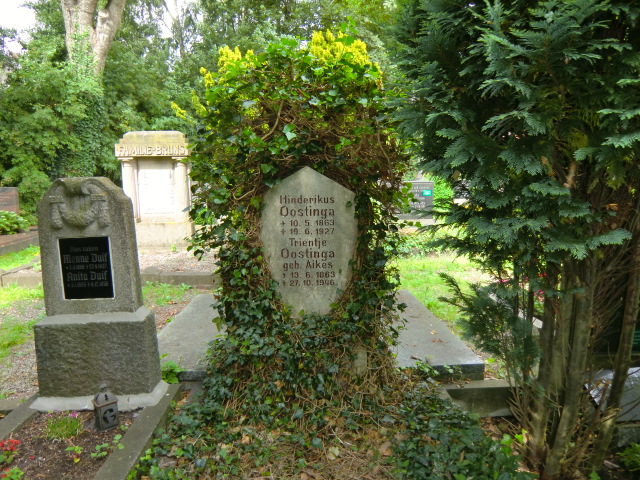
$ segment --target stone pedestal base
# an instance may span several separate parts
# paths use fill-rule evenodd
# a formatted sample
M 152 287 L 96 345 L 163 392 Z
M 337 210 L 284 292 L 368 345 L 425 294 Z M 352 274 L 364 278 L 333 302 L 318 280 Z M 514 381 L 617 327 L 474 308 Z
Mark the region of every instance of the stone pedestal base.
M 61 411 L 72 411 L 95 410 L 92 401 L 95 395 L 89 396 L 67 397 L 39 397 L 34 400 L 29 408 L 42 412 Z M 117 406 L 120 412 L 124 412 L 157 405 L 164 396 L 168 390 L 169 385 L 165 381 L 160 381 L 154 389 L 150 393 L 130 395 L 122 395 L 118 396 Z
M 124 312 L 85 314 L 66 314 L 47 317 L 34 326 L 36 354 L 40 397 L 86 397 L 98 394 L 100 384 L 105 383 L 110 391 L 120 397 L 150 394 L 162 383 L 154 313 L 145 307 L 141 307 L 135 312 Z
M 185 247 L 188 243 L 184 238 L 191 237 L 194 232 L 194 225 L 190 222 L 156 222 L 142 221 L 136 224 L 136 233 L 138 249 L 147 248 L 171 248 L 172 246 L 181 247 Z

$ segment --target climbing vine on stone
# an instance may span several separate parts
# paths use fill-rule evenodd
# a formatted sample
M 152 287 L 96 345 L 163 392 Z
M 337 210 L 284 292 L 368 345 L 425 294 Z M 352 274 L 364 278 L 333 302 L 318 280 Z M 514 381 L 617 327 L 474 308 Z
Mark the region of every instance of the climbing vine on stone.
M 395 336 L 391 325 L 398 311 L 394 295 L 399 281 L 388 259 L 394 252 L 398 225 L 394 214 L 403 205 L 402 177 L 408 165 L 389 118 L 382 72 L 367 56 L 365 44 L 347 34 L 316 33 L 308 43 L 288 38 L 271 45 L 262 54 L 222 48 L 217 72 L 201 69 L 206 89 L 202 99 L 194 94 L 193 101 L 200 118 L 197 122 L 198 138 L 192 151 L 192 177 L 196 184 L 191 215 L 200 226 L 191 246 L 197 253 L 216 248 L 219 256 L 218 273 L 221 280 L 218 301 L 219 317 L 226 327 L 226 336 L 216 341 L 212 349 L 210 375 L 206 383 L 210 405 L 245 410 L 266 424 L 283 419 L 323 424 L 322 408 L 332 400 L 375 392 L 395 372 L 388 346 Z M 306 165 L 354 192 L 358 232 L 350 282 L 328 315 L 306 314 L 294 315 L 282 301 L 263 255 L 259 234 L 263 195 L 273 186 Z M 353 362 L 366 352 L 367 371 L 354 374 Z

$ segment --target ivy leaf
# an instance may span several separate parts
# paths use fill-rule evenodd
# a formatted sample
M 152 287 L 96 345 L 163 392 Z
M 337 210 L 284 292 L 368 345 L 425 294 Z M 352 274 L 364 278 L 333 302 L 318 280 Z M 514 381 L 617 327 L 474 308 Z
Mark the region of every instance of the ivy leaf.
M 292 139 L 297 137 L 297 134 L 293 131 L 296 127 L 292 124 L 289 124 L 284 127 L 283 132 L 288 140 L 292 140 Z
M 272 165 L 268 164 L 262 164 L 261 163 L 260 168 L 263 174 L 267 174 L 271 172 L 275 169 L 277 168 Z
M 251 206 L 252 206 L 257 209 L 259 209 L 261 204 L 261 198 L 259 197 L 252 197 L 250 201 Z

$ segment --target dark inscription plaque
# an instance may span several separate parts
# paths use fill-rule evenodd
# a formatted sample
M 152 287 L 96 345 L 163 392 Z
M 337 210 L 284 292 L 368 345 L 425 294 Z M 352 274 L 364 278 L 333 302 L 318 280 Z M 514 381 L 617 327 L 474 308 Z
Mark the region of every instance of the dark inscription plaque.
M 71 238 L 59 239 L 60 260 L 65 299 L 83 299 L 114 298 L 109 241 L 109 237 L 86 237 L 84 238 Z

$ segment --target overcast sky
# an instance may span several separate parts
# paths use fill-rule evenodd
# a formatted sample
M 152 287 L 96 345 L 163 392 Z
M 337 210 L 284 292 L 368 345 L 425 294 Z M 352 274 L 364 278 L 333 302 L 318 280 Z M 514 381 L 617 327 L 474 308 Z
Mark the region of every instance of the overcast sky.
M 25 0 L 0 0 L 1 5 L 0 8 L 0 26 L 7 28 L 14 28 L 18 30 L 22 30 L 32 26 L 35 21 L 35 18 L 32 9 L 25 7 L 21 7 Z

